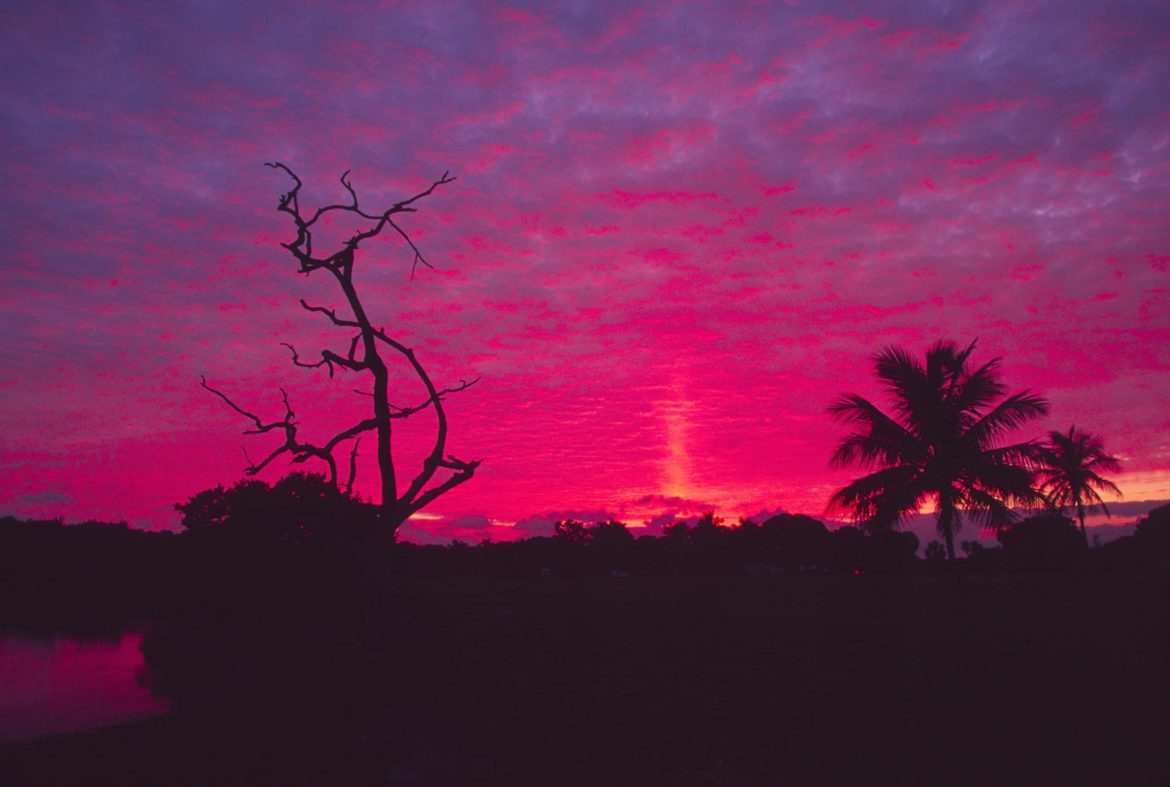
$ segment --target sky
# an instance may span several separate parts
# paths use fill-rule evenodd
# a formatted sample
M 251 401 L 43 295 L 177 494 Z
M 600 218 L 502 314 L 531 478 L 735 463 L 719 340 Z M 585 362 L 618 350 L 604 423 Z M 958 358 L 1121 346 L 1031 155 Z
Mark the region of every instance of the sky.
M 450 171 L 457 179 L 426 198 L 402 224 L 435 267 L 412 274 L 410 250 L 393 237 L 363 245 L 355 278 L 377 323 L 414 348 L 439 386 L 479 381 L 448 400 L 451 453 L 483 462 L 474 479 L 434 503 L 402 531 L 409 540 L 508 538 L 546 531 L 557 518 L 616 516 L 635 526 L 713 510 L 730 519 L 784 510 L 822 515 L 830 494 L 858 473 L 828 463 L 843 428 L 825 409 L 845 391 L 885 401 L 872 376 L 872 354 L 891 344 L 920 353 L 936 340 L 977 341 L 974 362 L 1001 356 L 1005 383 L 1047 395 L 1052 415 L 1018 431 L 1020 440 L 1075 425 L 1100 434 L 1125 467 L 1115 478 L 1129 501 L 1170 500 L 1170 5 L 1160 2 L 887 2 L 527 3 L 71 2 L 6 4 L 0 12 L 0 267 L 0 514 L 128 521 L 152 529 L 176 524 L 174 504 L 217 484 L 232 484 L 273 446 L 199 385 L 200 375 L 250 411 L 279 419 L 283 386 L 309 440 L 366 416 L 360 380 L 292 367 L 282 341 L 310 356 L 348 341 L 297 302 L 343 305 L 323 273 L 305 278 L 281 243 L 293 239 L 289 218 L 275 209 L 290 180 L 263 163 L 280 160 L 300 174 L 306 208 L 347 199 L 337 177 L 347 170 L 364 207 L 388 207 Z M 403 467 L 416 468 L 433 422 L 418 416 L 398 446 Z M 372 446 L 363 446 L 357 490 L 376 493 Z M 265 479 L 303 468 L 277 461 Z M 403 381 L 401 405 L 418 397 Z

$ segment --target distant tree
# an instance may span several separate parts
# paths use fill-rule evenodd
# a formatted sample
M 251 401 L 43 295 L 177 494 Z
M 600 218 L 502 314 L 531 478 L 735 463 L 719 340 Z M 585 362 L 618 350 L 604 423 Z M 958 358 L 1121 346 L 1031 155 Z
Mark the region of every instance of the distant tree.
M 975 540 L 962 541 L 961 546 L 966 556 L 967 564 L 975 567 L 986 568 L 994 566 L 1003 550 L 999 548 L 989 548 L 979 541 Z
M 927 545 L 925 551 L 925 559 L 932 562 L 945 560 L 947 556 L 945 548 L 942 543 L 937 540 L 931 540 Z
M 765 536 L 769 558 L 777 564 L 791 571 L 807 567 L 826 568 L 831 561 L 832 551 L 832 539 L 824 523 L 809 516 L 785 513 L 771 517 L 760 526 Z
M 1071 519 L 1059 513 L 1042 513 L 1027 518 L 999 532 L 997 538 L 1003 549 L 1004 555 L 1008 562 L 1018 568 L 1043 569 L 1059 569 L 1067 567 L 1087 546 Z
M 830 532 L 830 539 L 834 564 L 839 570 L 849 573 L 865 570 L 869 565 L 868 555 L 869 551 L 869 539 L 860 529 L 847 525 Z
M 1112 569 L 1127 571 L 1151 571 L 1170 572 L 1170 505 L 1164 505 L 1153 509 L 1137 521 L 1134 533 L 1130 536 L 1124 536 L 1103 544 L 1094 554 L 1099 563 Z
M 625 524 L 612 518 L 608 520 L 596 522 L 588 528 L 587 532 L 589 544 L 592 548 L 607 551 L 621 551 L 626 549 L 634 542 L 634 538 Z
M 729 574 L 735 561 L 733 549 L 733 533 L 731 528 L 724 526 L 724 518 L 709 510 L 696 520 L 687 533 L 688 548 L 687 569 L 692 575 L 709 576 L 717 576 Z
M 973 369 L 967 363 L 976 343 L 961 351 L 953 342 L 938 342 L 927 351 L 924 364 L 899 347 L 886 348 L 874 357 L 875 373 L 893 400 L 893 414 L 888 416 L 866 398 L 848 393 L 828 408 L 832 414 L 855 429 L 840 441 L 831 461 L 836 466 L 858 466 L 875 471 L 850 483 L 832 495 L 828 508 L 849 511 L 855 520 L 872 533 L 898 527 L 904 519 L 933 501 L 937 515 L 937 527 L 946 544 L 948 559 L 955 559 L 954 536 L 966 515 L 986 526 L 1000 527 L 1013 520 L 1011 505 L 1036 501 L 1032 468 L 1040 447 L 1032 441 L 997 447 L 997 440 L 1004 434 L 1048 412 L 1047 400 L 1027 390 L 1009 395 L 1000 378 L 1000 358 Z
M 869 536 L 870 564 L 878 570 L 891 573 L 909 570 L 918 562 L 917 554 L 919 546 L 919 538 L 911 531 L 879 530 Z
M 767 548 L 766 537 L 760 525 L 750 518 L 741 518 L 730 530 L 730 542 L 734 551 L 734 559 L 742 566 L 752 564 L 759 564 L 765 560 L 764 554 Z
M 1170 505 L 1163 505 L 1148 512 L 1146 516 L 1138 521 L 1133 538 L 1148 553 L 1160 559 L 1170 557 Z
M 627 571 L 634 548 L 635 539 L 625 524 L 613 519 L 596 522 L 588 530 L 588 548 L 594 554 L 594 559 L 601 562 L 603 570 L 610 571 L 621 569 Z
M 690 534 L 692 527 L 684 520 L 676 520 L 665 525 L 662 531 L 662 537 L 668 542 L 685 542 L 689 540 Z
M 295 464 L 317 459 L 327 465 L 329 482 L 347 494 L 352 491 L 360 435 L 374 432 L 381 493 L 376 517 L 364 540 L 370 542 L 392 542 L 400 525 L 415 512 L 472 477 L 481 461 L 465 461 L 447 453 L 448 424 L 443 402 L 448 395 L 468 388 L 475 380 L 444 388 L 435 385 L 413 350 L 378 328 L 359 294 L 354 272 L 359 245 L 386 232 L 397 234 L 413 254 L 412 273 L 419 264 L 430 265 L 398 220 L 401 215 L 416 212 L 419 202 L 455 179 L 446 173 L 427 188 L 382 210 L 371 212 L 362 206 L 346 172 L 340 180 L 350 200 L 320 207 L 308 215 L 299 204 L 302 182 L 290 168 L 280 162 L 267 165 L 284 172 L 294 181 L 292 189 L 279 198 L 278 210 L 292 218 L 296 237 L 282 245 L 297 260 L 299 274 L 327 271 L 339 288 L 349 313 L 300 300 L 303 310 L 324 316 L 332 325 L 349 333 L 345 352 L 324 349 L 316 362 L 304 361 L 292 344 L 286 344 L 294 366 L 312 369 L 324 368 L 332 377 L 339 369 L 368 376 L 371 390 L 358 392 L 368 400 L 368 414 L 323 442 L 308 442 L 300 437 L 298 424 L 287 394 L 282 390 L 284 417 L 267 421 L 238 405 L 224 393 L 202 380 L 202 386 L 255 425 L 246 434 L 282 434 L 283 440 L 262 461 L 248 464 L 247 475 L 255 475 L 279 456 L 288 455 Z M 437 421 L 433 441 L 417 475 L 400 486 L 393 444 L 395 422 L 429 410 Z M 364 220 L 368 224 L 332 252 L 324 255 L 313 248 L 318 222 L 328 217 Z M 408 369 L 423 390 L 423 399 L 409 405 L 393 402 L 391 362 L 396 359 Z M 350 447 L 347 474 L 341 475 L 334 452 L 347 443 Z M 441 471 L 450 471 L 441 481 L 434 478 Z
M 1150 510 L 1144 517 L 1136 523 L 1135 536 L 1153 541 L 1157 540 L 1170 546 L 1170 503 Z
M 573 543 L 584 543 L 588 538 L 588 530 L 586 524 L 581 521 L 572 519 L 557 521 L 554 526 L 554 538 Z
M 696 529 L 711 529 L 721 527 L 725 521 L 724 517 L 717 516 L 714 511 L 708 511 L 696 520 L 694 527 Z
M 699 548 L 710 547 L 730 531 L 723 527 L 724 518 L 716 515 L 712 510 L 701 515 L 689 529 L 689 537 Z
M 1098 490 L 1120 494 L 1119 488 L 1111 481 L 1101 476 L 1099 472 L 1117 472 L 1122 469 L 1119 460 L 1105 451 L 1102 439 L 1098 436 L 1071 426 L 1067 432 L 1052 431 L 1041 453 L 1040 489 L 1055 510 L 1060 511 L 1070 507 L 1075 510 L 1083 539 L 1088 543 L 1087 532 L 1085 528 L 1085 513 L 1099 507 L 1108 515 L 1108 510 Z

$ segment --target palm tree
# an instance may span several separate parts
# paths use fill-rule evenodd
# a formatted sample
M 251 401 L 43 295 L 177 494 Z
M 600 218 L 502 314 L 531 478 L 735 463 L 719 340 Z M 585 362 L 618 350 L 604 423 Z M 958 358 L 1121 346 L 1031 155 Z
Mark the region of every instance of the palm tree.
M 1050 431 L 1048 443 L 1042 447 L 1040 474 L 1041 481 L 1040 490 L 1055 509 L 1062 510 L 1070 506 L 1075 507 L 1082 534 L 1088 544 L 1084 521 L 1086 510 L 1092 510 L 1099 506 L 1108 515 L 1108 510 L 1097 490 L 1120 494 L 1120 489 L 1112 482 L 1100 476 L 1097 471 L 1116 472 L 1121 470 L 1119 459 L 1105 452 L 1101 437 L 1072 426 L 1067 433 Z
M 1026 390 L 1005 397 L 1007 389 L 1000 379 L 1000 358 L 973 369 L 967 363 L 976 343 L 961 351 L 952 341 L 932 345 L 921 363 L 902 348 L 890 347 L 874 356 L 875 373 L 892 398 L 892 415 L 887 415 L 866 398 L 847 393 L 828 408 L 833 415 L 855 429 L 840 441 L 831 461 L 836 466 L 857 466 L 874 471 L 834 493 L 828 508 L 851 511 L 854 520 L 872 533 L 891 529 L 932 501 L 949 560 L 955 558 L 953 535 L 966 515 L 987 527 L 1000 527 L 1012 521 L 1011 505 L 1038 501 L 1032 480 L 1041 445 L 1032 441 L 997 447 L 1000 436 L 1049 411 L 1045 398 Z

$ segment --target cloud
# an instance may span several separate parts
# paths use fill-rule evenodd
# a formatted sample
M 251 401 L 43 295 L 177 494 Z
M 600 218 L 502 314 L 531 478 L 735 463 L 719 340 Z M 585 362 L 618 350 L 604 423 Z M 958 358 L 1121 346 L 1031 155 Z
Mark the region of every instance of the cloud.
M 74 498 L 67 494 L 53 490 L 45 490 L 45 491 L 34 493 L 26 493 L 15 498 L 13 502 L 19 505 L 26 505 L 39 506 L 55 504 L 70 504 L 75 502 Z
M 312 354 L 348 342 L 296 301 L 343 305 L 324 275 L 296 276 L 296 262 L 281 247 L 294 227 L 273 208 L 288 179 L 261 164 L 285 160 L 302 175 L 306 207 L 349 198 L 336 179 L 348 169 L 366 207 L 389 206 L 449 169 L 460 178 L 423 202 L 402 224 L 437 267 L 409 279 L 411 254 L 393 238 L 361 245 L 357 277 L 377 320 L 414 347 L 437 381 L 482 378 L 450 402 L 452 451 L 486 459 L 475 480 L 435 504 L 452 521 L 481 513 L 544 531 L 533 512 L 611 512 L 637 522 L 630 500 L 679 493 L 731 517 L 778 506 L 816 512 L 848 473 L 827 467 L 838 429 L 823 406 L 845 390 L 880 398 L 867 361 L 877 346 L 979 338 L 983 357 L 1002 356 L 1009 385 L 1050 394 L 1054 427 L 1084 422 L 1129 458 L 1126 470 L 1166 477 L 1169 364 L 1166 272 L 1170 178 L 1165 20 L 1153 4 L 1121 4 L 1103 16 L 1091 2 L 924 4 L 907 0 L 859 14 L 850 3 L 752 4 L 506 8 L 474 4 L 396 6 L 362 18 L 312 6 L 281 14 L 271 3 L 208 3 L 177 8 L 27 5 L 5 15 L 0 60 L 7 76 L 0 121 L 12 155 L 0 162 L 0 177 L 14 195 L 4 213 L 6 286 L 0 298 L 0 487 L 31 495 L 30 468 L 73 500 L 53 502 L 83 517 L 154 519 L 161 504 L 240 477 L 242 444 L 258 453 L 268 446 L 197 386 L 204 373 L 246 404 L 271 412 L 287 389 L 307 438 L 361 417 L 360 382 L 289 368 L 281 340 Z M 422 420 L 401 431 L 402 468 L 414 468 L 427 447 Z M 374 494 L 372 451 L 362 457 L 359 489 Z M 686 486 L 671 483 L 669 457 L 686 457 Z M 450 532 L 503 534 L 503 527 L 469 521 Z M 684 506 L 670 502 L 644 514 L 659 519 Z M 328 233 L 342 242 L 353 228 L 335 224 Z
M 419 544 L 448 544 L 454 541 L 476 544 L 485 541 L 512 541 L 528 536 L 510 525 L 502 524 L 483 515 L 469 515 L 453 517 L 440 516 L 412 519 L 400 527 L 397 536 L 400 541 Z

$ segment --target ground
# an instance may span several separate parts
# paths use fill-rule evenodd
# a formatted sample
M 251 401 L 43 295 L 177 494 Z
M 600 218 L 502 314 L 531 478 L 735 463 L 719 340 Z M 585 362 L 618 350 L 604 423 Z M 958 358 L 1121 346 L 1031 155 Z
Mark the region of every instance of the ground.
M 256 677 L 257 695 L 247 702 L 219 702 L 163 719 L 8 748 L 0 755 L 0 780 L 7 784 L 286 784 L 489 785 L 493 784 L 786 785 L 1164 785 L 1170 782 L 1166 708 L 1170 693 L 1170 578 L 1164 576 L 1025 575 L 990 577 L 768 577 L 729 579 L 554 578 L 508 581 L 463 578 L 400 580 L 395 641 L 372 649 L 356 641 L 336 643 L 337 657 L 290 677 Z

